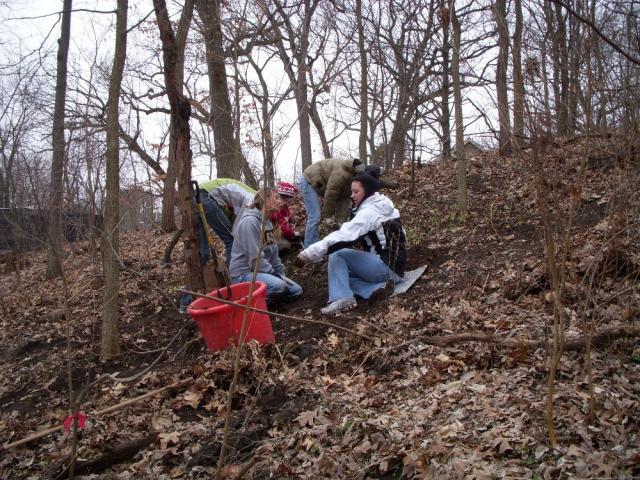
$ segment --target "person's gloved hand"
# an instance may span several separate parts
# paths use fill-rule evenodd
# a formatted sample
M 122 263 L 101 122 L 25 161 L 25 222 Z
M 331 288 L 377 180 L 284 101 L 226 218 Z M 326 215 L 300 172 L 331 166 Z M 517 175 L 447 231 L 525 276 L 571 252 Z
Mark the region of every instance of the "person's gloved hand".
M 305 250 L 302 250 L 297 256 L 297 258 L 300 262 L 305 263 L 310 262 L 310 260 L 307 254 L 306 252 L 305 254 Z
M 319 263 L 323 261 L 325 251 L 323 251 L 321 243 L 317 242 L 304 250 L 298 254 L 298 260 L 304 262 Z

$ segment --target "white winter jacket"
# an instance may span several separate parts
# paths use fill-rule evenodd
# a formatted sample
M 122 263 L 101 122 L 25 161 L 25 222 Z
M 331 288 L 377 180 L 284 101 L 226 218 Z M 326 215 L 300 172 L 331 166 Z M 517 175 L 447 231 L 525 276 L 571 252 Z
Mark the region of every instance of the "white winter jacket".
M 386 238 L 383 227 L 383 223 L 391 220 L 400 218 L 400 213 L 394 206 L 392 201 L 383 194 L 375 193 L 364 200 L 356 210 L 354 218 L 347 222 L 343 223 L 339 230 L 333 232 L 304 250 L 300 256 L 314 263 L 320 262 L 327 253 L 331 246 L 341 242 L 349 243 L 354 242 L 363 236 L 373 232 L 377 237 L 381 247 L 386 248 Z M 368 241 L 369 250 L 373 253 L 377 253 L 373 245 Z

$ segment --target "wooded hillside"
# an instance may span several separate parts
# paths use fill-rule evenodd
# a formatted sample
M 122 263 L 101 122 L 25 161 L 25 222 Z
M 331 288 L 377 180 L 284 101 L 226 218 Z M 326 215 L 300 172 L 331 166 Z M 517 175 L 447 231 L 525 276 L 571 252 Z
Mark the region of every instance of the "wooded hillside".
M 551 140 L 540 160 L 542 172 L 535 173 L 532 150 L 519 157 L 501 158 L 494 151 L 474 157 L 469 166 L 470 213 L 463 223 L 453 208 L 455 164 L 442 161 L 416 170 L 413 196 L 410 169 L 400 169 L 392 176 L 401 188 L 388 192 L 402 213 L 409 239 L 409 269 L 426 263 L 428 269 L 410 291 L 373 308 L 365 305 L 329 321 L 341 328 L 273 317 L 276 345 L 247 344 L 241 356 L 238 389 L 232 404 L 229 454 L 221 473 L 223 478 L 430 478 L 626 478 L 640 474 L 639 426 L 640 376 L 640 295 L 638 157 L 619 150 L 620 138 L 613 136 Z M 62 280 L 44 280 L 43 251 L 30 257 L 27 269 L 0 276 L 3 360 L 0 369 L 1 441 L 13 443 L 47 427 L 61 425 L 67 415 L 68 383 L 67 359 L 71 360 L 71 378 L 88 423 L 78 432 L 76 473 L 88 478 L 209 478 L 216 471 L 228 389 L 233 373 L 234 349 L 209 354 L 192 320 L 177 313 L 176 295 L 184 274 L 179 264 L 165 269 L 160 262 L 170 235 L 144 231 L 123 235 L 122 355 L 110 363 L 99 362 L 100 280 L 86 242 L 72 244 L 68 259 L 69 318 L 64 321 Z M 558 446 L 550 447 L 545 415 L 549 370 L 552 354 L 553 294 L 544 247 L 544 227 L 535 185 L 539 173 L 544 181 L 559 259 L 567 258 L 561 297 L 565 330 L 564 351 L 557 368 L 553 411 Z M 61 477 L 73 442 L 62 429 L 3 452 L 0 466 L 3 478 Z M 317 309 L 326 303 L 326 267 L 288 265 L 290 275 L 306 289 L 303 299 L 278 311 L 305 320 L 318 320 Z M 119 404 L 150 392 L 150 396 L 118 408 Z

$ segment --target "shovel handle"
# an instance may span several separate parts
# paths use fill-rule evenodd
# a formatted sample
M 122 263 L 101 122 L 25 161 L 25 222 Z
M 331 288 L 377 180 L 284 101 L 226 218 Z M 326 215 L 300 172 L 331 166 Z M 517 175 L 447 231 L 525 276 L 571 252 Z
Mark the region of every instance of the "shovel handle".
M 200 192 L 198 182 L 192 179 L 191 184 L 194 191 L 194 195 L 196 203 L 196 204 L 200 204 L 201 203 L 200 196 Z

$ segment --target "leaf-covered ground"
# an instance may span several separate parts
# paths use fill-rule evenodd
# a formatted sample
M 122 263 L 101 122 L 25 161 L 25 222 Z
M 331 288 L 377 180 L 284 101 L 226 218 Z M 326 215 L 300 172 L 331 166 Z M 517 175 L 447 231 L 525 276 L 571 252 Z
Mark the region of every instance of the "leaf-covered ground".
M 563 305 L 566 316 L 567 348 L 560 362 L 553 401 L 558 447 L 550 447 L 545 418 L 553 306 L 530 151 L 521 158 L 500 158 L 491 152 L 471 160 L 468 169 L 470 212 L 464 222 L 456 213 L 455 163 L 430 164 L 416 170 L 413 189 L 410 169 L 393 173 L 401 188 L 388 192 L 400 210 L 410 239 L 409 268 L 428 264 L 425 274 L 408 293 L 377 306 L 363 306 L 329 321 L 357 332 L 350 333 L 325 325 L 273 318 L 276 345 L 248 344 L 242 352 L 238 391 L 232 402 L 229 456 L 222 473 L 227 478 L 387 478 L 626 478 L 640 475 L 640 348 L 638 344 L 640 301 L 640 225 L 639 160 L 619 149 L 620 139 L 608 138 L 550 144 L 542 160 L 560 257 L 567 257 Z M 170 235 L 147 231 L 123 235 L 121 357 L 107 365 L 99 362 L 101 282 L 88 241 L 70 245 L 65 260 L 71 318 L 65 318 L 62 280 L 44 280 L 45 252 L 31 252 L 21 273 L 5 272 L 0 277 L 0 440 L 4 445 L 63 422 L 69 411 L 69 376 L 76 396 L 82 391 L 82 410 L 89 418 L 78 439 L 77 475 L 86 478 L 210 478 L 217 465 L 235 351 L 207 352 L 192 320 L 178 314 L 175 303 L 183 274 L 180 267 L 164 268 L 160 262 Z M 71 436 L 59 430 L 0 454 L 0 478 L 63 478 L 72 445 Z M 305 287 L 305 298 L 280 312 L 318 321 L 318 310 L 326 301 L 326 267 L 290 265 L 290 275 Z M 589 418 L 590 387 L 584 345 L 576 341 L 590 331 L 611 333 L 590 352 L 595 418 Z M 100 411 L 182 380 L 182 384 L 105 413 Z M 573 225 L 569 237 L 564 234 L 570 217 Z

